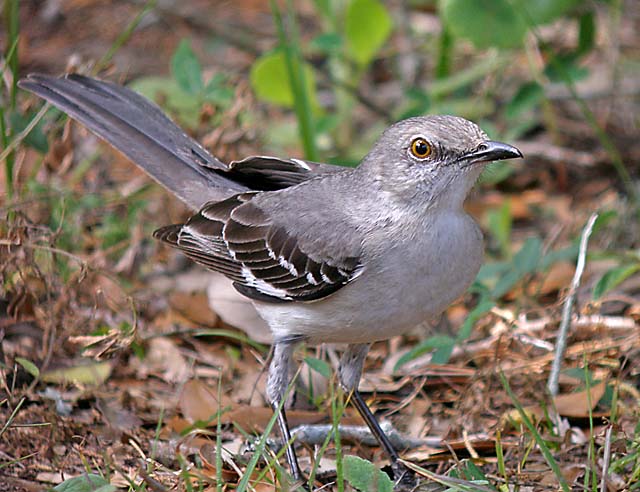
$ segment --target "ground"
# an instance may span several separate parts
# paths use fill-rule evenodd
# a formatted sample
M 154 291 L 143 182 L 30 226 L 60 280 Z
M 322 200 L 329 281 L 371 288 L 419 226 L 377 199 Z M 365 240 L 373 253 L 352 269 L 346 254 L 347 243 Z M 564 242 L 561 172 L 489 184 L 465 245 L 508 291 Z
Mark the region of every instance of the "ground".
M 311 3 L 295 4 L 302 51 L 315 78 L 316 151 L 322 159 L 353 165 L 385 125 L 414 111 L 454 112 L 481 122 L 485 128 L 523 150 L 525 160 L 489 170 L 466 205 L 483 227 L 487 245 L 486 264 L 470 291 L 437 320 L 429 320 L 405 336 L 373 344 L 360 388 L 378 417 L 397 433 L 402 458 L 417 472 L 424 490 L 640 490 L 640 226 L 640 155 L 638 66 L 640 9 L 631 1 L 580 5 L 535 31 L 516 49 L 481 48 L 442 35 L 443 15 L 432 2 L 416 2 L 410 7 L 389 3 L 394 29 L 370 59 L 336 57 L 328 22 Z M 0 173 L 0 422 L 0 491 L 71 490 L 68 479 L 90 473 L 104 478 L 78 485 L 78 490 L 96 490 L 99 485 L 136 490 L 265 490 L 288 489 L 275 429 L 268 444 L 261 437 L 274 422 L 264 398 L 264 363 L 270 351 L 263 324 L 224 282 L 152 240 L 153 229 L 188 218 L 189 211 L 124 158 L 77 125 L 49 112 L 34 132 L 46 141 L 22 139 L 15 120 L 1 151 L 5 173 Z M 19 2 L 18 69 L 3 68 L 2 119 L 20 113 L 28 123 L 42 102 L 21 91 L 13 108 L 8 96 L 12 78 L 34 72 L 54 74 L 74 70 L 129 84 L 149 95 L 224 162 L 253 154 L 310 157 L 295 128 L 301 114 L 262 93 L 255 60 L 275 46 L 279 39 L 269 4 L 255 1 L 158 3 L 129 33 L 127 27 L 143 9 L 136 2 L 77 1 Z M 343 346 L 300 347 L 297 391 L 288 414 L 291 427 L 300 427 L 297 442 L 302 467 L 323 490 L 385 490 L 389 461 L 361 430 L 362 421 L 337 388 L 333 371 Z M 180 67 L 193 67 L 193 56 L 199 60 L 204 81 L 224 74 L 209 96 L 148 92 L 159 81 L 167 87 L 181 84 Z M 597 29 L 594 42 L 568 70 L 584 71 L 585 77 L 558 81 L 549 69 L 582 39 L 589 14 Z M 562 323 L 569 325 L 556 396 L 549 395 L 548 383 Z M 436 55 L 451 43 L 449 69 Z M 0 35 L 6 56 L 12 40 L 9 28 Z M 105 56 L 117 44 L 114 57 Z

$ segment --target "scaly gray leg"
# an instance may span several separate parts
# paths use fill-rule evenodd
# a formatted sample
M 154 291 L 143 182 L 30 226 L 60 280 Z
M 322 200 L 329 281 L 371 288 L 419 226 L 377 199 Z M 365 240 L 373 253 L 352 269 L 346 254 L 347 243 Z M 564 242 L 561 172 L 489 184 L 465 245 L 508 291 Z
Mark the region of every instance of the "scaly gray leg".
M 390 459 L 395 479 L 404 481 L 408 479 L 413 480 L 410 476 L 410 472 L 399 462 L 399 455 L 392 445 L 390 441 L 381 428 L 377 420 L 358 391 L 358 387 L 362 372 L 364 361 L 369 350 L 370 344 L 350 344 L 341 359 L 339 371 L 340 384 L 345 392 L 350 395 L 350 399 L 360 414 L 372 433 L 387 455 Z
M 286 450 L 286 458 L 292 475 L 295 481 L 300 481 L 305 480 L 300 469 L 295 451 L 291 442 L 291 435 L 287 421 L 286 414 L 283 402 L 290 380 L 290 371 L 293 351 L 297 343 L 288 341 L 275 342 L 272 361 L 269 367 L 266 390 L 268 399 L 273 411 L 277 413 L 277 420 Z

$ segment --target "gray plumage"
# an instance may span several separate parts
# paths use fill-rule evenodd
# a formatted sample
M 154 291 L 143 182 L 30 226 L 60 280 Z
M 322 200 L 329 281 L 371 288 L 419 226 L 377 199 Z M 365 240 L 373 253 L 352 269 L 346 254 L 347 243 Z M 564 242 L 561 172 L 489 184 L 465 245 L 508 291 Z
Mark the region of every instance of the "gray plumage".
M 469 287 L 482 263 L 483 243 L 479 225 L 463 210 L 463 202 L 487 161 L 522 157 L 520 151 L 506 144 L 490 141 L 475 123 L 453 116 L 431 116 L 406 119 L 387 129 L 355 170 L 295 159 L 255 156 L 225 165 L 206 151 L 163 115 L 157 106 L 124 87 L 72 74 L 61 79 L 33 74 L 18 85 L 47 99 L 123 152 L 151 176 L 198 212 L 184 224 L 165 226 L 154 233 L 157 238 L 180 250 L 199 264 L 230 277 L 239 292 L 250 298 L 275 335 L 275 345 L 267 383 L 267 397 L 274 410 L 279 410 L 288 385 L 293 349 L 298 342 L 349 342 L 340 367 L 340 383 L 391 460 L 397 480 L 408 473 L 357 389 L 369 343 L 401 334 L 427 318 L 438 315 Z M 287 445 L 286 456 L 295 480 L 303 478 L 293 447 Z M 291 440 L 284 409 L 276 415 L 285 443 Z

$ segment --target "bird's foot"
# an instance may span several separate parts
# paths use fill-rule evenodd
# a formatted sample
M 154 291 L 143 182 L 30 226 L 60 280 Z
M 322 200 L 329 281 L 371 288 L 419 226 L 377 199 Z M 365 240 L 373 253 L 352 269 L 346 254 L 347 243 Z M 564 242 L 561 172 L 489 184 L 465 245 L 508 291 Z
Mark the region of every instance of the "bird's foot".
M 409 491 L 414 490 L 418 482 L 414 472 L 398 461 L 396 461 L 391 464 L 395 485 L 394 486 L 394 491 L 399 492 Z

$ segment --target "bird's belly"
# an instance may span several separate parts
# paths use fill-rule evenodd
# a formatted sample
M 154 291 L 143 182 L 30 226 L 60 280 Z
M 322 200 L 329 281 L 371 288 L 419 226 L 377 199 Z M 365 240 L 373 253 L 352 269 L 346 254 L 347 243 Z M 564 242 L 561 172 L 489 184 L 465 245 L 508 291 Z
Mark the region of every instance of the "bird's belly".
M 457 216 L 438 227 L 432 227 L 427 240 L 417 240 L 421 248 L 409 247 L 401 242 L 388 251 L 385 256 L 369 264 L 361 276 L 329 297 L 315 302 L 274 304 L 256 303 L 257 310 L 270 326 L 276 339 L 299 335 L 305 337 L 309 343 L 360 343 L 387 339 L 405 332 L 425 320 L 438 315 L 463 293 L 474 279 L 481 264 L 483 250 L 482 237 L 477 226 L 469 216 Z

